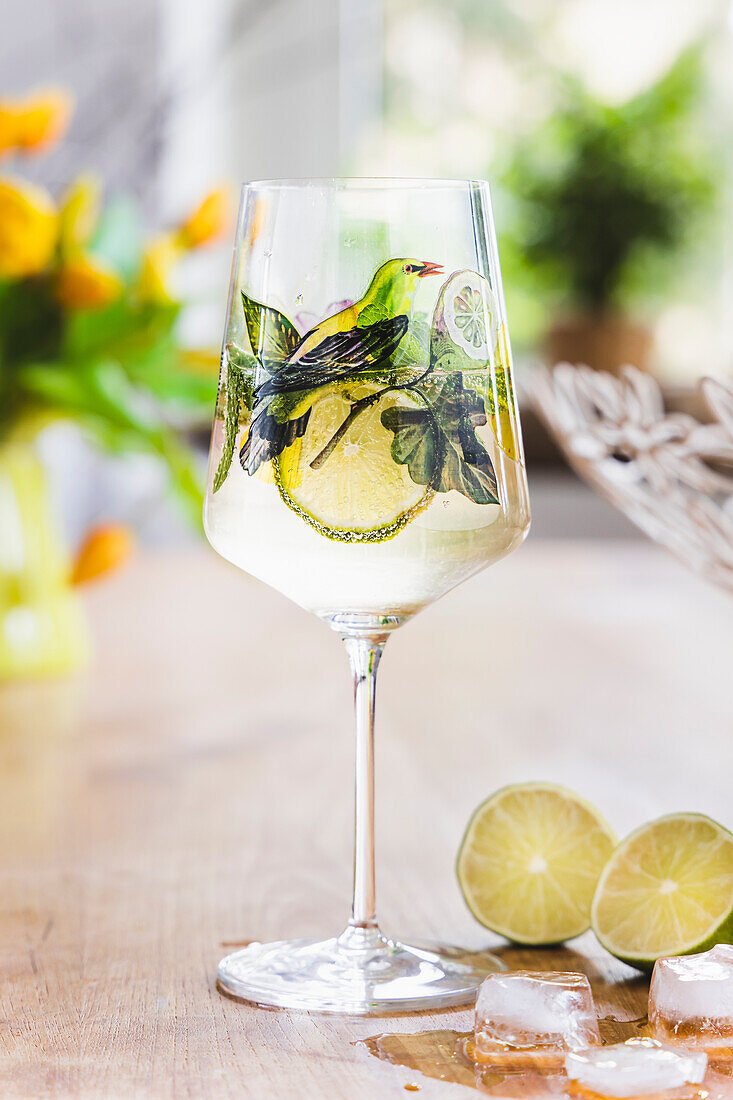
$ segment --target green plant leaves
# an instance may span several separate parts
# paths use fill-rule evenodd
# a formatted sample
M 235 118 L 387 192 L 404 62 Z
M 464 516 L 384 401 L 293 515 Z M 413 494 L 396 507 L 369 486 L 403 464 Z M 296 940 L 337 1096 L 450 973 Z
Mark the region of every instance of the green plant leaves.
M 82 359 L 111 354 L 126 365 L 169 351 L 173 327 L 180 313 L 180 307 L 176 304 L 151 303 L 139 304 L 127 298 L 122 299 L 102 309 L 80 311 L 69 315 L 66 321 L 62 354 L 68 359 Z
M 253 353 L 265 365 L 270 363 L 276 366 L 284 361 L 294 350 L 301 338 L 296 328 L 284 315 L 277 310 L 257 302 L 242 292 L 242 298 L 246 328 Z
M 55 416 L 73 420 L 101 445 L 115 452 L 144 451 L 158 455 L 167 466 L 175 489 L 197 521 L 201 503 L 200 470 L 179 436 L 181 426 L 209 415 L 216 391 L 216 374 L 189 367 L 189 357 L 182 351 L 175 329 L 181 307 L 178 302 L 145 303 L 138 300 L 137 278 L 143 241 L 140 218 L 132 201 L 121 199 L 110 203 L 89 246 L 92 255 L 106 260 L 123 278 L 120 297 L 105 308 L 70 310 L 60 307 L 54 290 L 55 270 L 30 278 L 0 281 L 0 438 L 20 425 L 38 425 Z
M 723 166 L 699 106 L 706 99 L 702 45 L 687 49 L 656 83 L 616 106 L 591 96 L 576 80 L 565 81 L 560 107 L 516 145 L 503 178 L 507 208 L 501 250 L 506 280 L 512 287 L 515 304 L 519 290 L 524 292 L 524 314 L 538 326 L 555 318 L 559 307 L 597 312 L 629 307 L 660 295 L 660 285 L 674 281 L 677 285 L 699 269 L 690 259 L 701 253 L 701 237 L 708 242 L 718 219 L 723 188 Z
M 394 461 L 407 467 L 412 480 L 440 492 L 455 490 L 479 504 L 498 504 L 496 475 L 488 452 L 477 436 L 474 428 L 486 424 L 483 402 L 476 392 L 465 387 L 460 374 L 455 374 L 438 382 L 427 382 L 414 389 L 426 401 L 423 409 L 393 407 L 384 411 L 381 417 L 382 425 L 394 434 L 391 451 Z
M 131 382 L 147 392 L 162 404 L 179 406 L 189 412 L 208 414 L 215 396 L 215 376 L 187 369 L 175 333 L 175 325 L 181 308 L 175 303 L 136 303 L 128 299 L 123 299 L 101 310 L 80 312 L 69 316 L 66 322 L 61 356 L 65 361 L 79 364 L 80 369 L 99 359 L 113 359 L 123 366 Z
M 59 355 L 63 330 L 63 313 L 53 296 L 49 282 L 40 277 L 12 282 L 0 282 L 0 358 L 3 370 L 16 368 L 26 362 Z
M 144 234 L 141 213 L 133 199 L 129 196 L 119 195 L 110 199 L 102 214 L 97 228 L 90 244 L 92 254 L 106 262 L 127 279 L 132 279 L 136 273 L 139 266 L 144 244 Z
M 227 369 L 225 407 L 224 417 L 225 423 L 225 435 L 223 448 L 213 482 L 213 492 L 218 491 L 224 483 L 232 463 L 239 427 L 245 413 L 251 410 L 253 398 L 253 371 L 257 364 L 255 359 L 233 344 L 228 344 L 227 349 L 228 365 Z M 252 373 L 249 378 L 243 371 L 246 366 Z
M 114 452 L 137 450 L 155 454 L 165 462 L 170 472 L 172 485 L 192 519 L 199 522 L 202 503 L 200 480 L 194 461 L 187 448 L 180 443 L 173 429 L 161 423 L 155 407 L 145 393 L 131 383 L 123 367 L 115 360 L 100 360 L 84 365 L 63 363 L 28 365 L 24 372 L 25 388 L 38 402 L 62 415 L 78 420 L 101 445 Z

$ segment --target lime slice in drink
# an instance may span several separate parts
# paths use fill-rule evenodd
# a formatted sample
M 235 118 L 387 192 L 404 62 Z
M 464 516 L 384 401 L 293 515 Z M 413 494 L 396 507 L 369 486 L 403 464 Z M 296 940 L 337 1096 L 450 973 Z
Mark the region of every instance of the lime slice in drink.
M 466 270 L 455 273 L 442 288 L 437 312 L 438 322 L 444 326 L 451 341 L 471 359 L 486 362 L 490 359 L 495 342 L 498 320 L 498 311 L 495 299 L 487 280 L 476 272 Z
M 702 814 L 680 813 L 663 817 L 638 829 L 619 845 L 600 877 L 592 906 L 592 925 L 601 944 L 615 956 L 640 969 L 650 969 L 658 957 L 703 951 L 718 942 L 733 942 L 733 834 Z
M 326 537 L 347 542 L 377 542 L 393 537 L 431 501 L 434 491 L 412 481 L 406 466 L 395 462 L 391 454 L 393 434 L 382 425 L 381 416 L 386 409 L 398 405 L 403 408 L 424 408 L 419 399 L 404 391 L 386 391 L 378 382 L 335 383 L 319 390 L 315 397 L 305 433 L 274 461 L 275 478 L 283 501 L 306 522 Z
M 615 837 L 604 820 L 591 805 L 567 789 L 547 783 L 529 783 L 503 788 L 478 807 L 470 822 L 459 852 L 457 867 L 458 880 L 469 908 L 482 925 L 516 942 L 535 945 L 561 942 L 579 935 L 589 927 L 591 903 L 598 878 L 615 845 Z

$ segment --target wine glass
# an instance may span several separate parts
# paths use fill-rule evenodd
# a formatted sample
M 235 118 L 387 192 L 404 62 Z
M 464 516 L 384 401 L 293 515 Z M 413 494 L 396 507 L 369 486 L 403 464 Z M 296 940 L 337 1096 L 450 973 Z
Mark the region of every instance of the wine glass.
M 410 946 L 382 935 L 375 916 L 373 723 L 377 668 L 389 634 L 427 605 L 518 546 L 529 531 L 529 503 L 488 185 L 480 181 L 331 179 L 261 181 L 242 188 L 204 515 L 207 538 L 219 554 L 311 611 L 342 635 L 354 677 L 356 724 L 354 901 L 348 926 L 338 938 L 251 945 L 224 958 L 218 970 L 222 990 L 258 1004 L 358 1014 L 440 1007 L 470 1001 L 488 970 L 502 967 L 489 956 L 473 957 L 454 948 Z

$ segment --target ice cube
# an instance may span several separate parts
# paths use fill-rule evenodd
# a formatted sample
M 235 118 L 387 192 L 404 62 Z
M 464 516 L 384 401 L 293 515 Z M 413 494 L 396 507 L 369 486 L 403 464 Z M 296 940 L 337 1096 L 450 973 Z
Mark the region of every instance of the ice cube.
M 478 1055 L 514 1051 L 550 1050 L 561 1051 L 581 1049 L 600 1042 L 597 1019 L 590 986 L 587 978 L 580 973 L 516 971 L 489 975 L 481 985 L 476 1006 L 474 1048 Z
M 566 1071 L 569 1079 L 599 1096 L 624 1098 L 658 1093 L 701 1082 L 706 1071 L 707 1055 L 702 1052 L 686 1052 L 679 1048 L 673 1048 L 651 1038 L 632 1038 L 624 1043 L 568 1053 L 565 1060 Z
M 655 965 L 650 988 L 649 1003 L 649 1018 L 652 1034 L 661 1039 L 679 1041 L 691 1046 L 701 1047 L 733 1046 L 733 946 L 721 944 L 704 953 L 659 959 Z

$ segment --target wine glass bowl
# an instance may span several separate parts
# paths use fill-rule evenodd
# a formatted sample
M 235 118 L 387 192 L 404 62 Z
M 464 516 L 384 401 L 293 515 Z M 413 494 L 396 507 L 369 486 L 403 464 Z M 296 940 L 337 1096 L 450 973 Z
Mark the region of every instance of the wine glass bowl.
M 313 180 L 245 184 L 240 207 L 204 513 L 207 538 L 218 553 L 329 623 L 344 639 L 354 675 L 357 725 L 355 888 L 351 922 L 337 940 L 253 945 L 222 961 L 218 977 L 223 990 L 258 1003 L 356 1013 L 442 1006 L 471 999 L 491 960 L 473 965 L 455 950 L 423 950 L 386 939 L 378 929 L 374 909 L 373 790 L 373 711 L 377 668 L 388 634 L 411 616 L 520 544 L 529 527 L 529 507 L 506 321 L 488 188 L 481 181 Z

